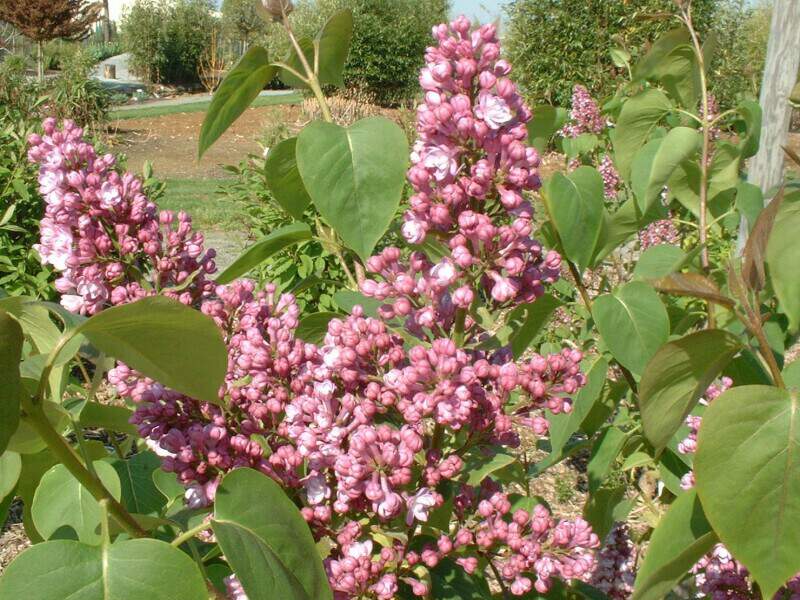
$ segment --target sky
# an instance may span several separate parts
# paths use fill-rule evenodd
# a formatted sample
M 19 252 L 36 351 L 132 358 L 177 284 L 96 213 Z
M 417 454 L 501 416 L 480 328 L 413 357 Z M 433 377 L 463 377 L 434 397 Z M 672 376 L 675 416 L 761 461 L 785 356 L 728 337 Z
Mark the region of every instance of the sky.
M 452 0 L 453 14 L 458 15 L 463 14 L 471 18 L 477 17 L 484 22 L 493 20 L 502 13 L 502 0 Z

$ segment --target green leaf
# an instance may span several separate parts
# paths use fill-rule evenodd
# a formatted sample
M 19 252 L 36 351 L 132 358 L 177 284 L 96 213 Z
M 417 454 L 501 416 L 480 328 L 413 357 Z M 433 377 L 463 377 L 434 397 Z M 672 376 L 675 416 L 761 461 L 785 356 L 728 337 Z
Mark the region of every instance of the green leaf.
M 121 487 L 121 494 L 123 505 L 130 512 L 142 515 L 156 514 L 166 505 L 167 499 L 156 486 L 153 479 L 153 473 L 160 470 L 161 461 L 153 452 L 145 451 L 137 454 L 127 459 L 112 459 L 110 463 L 119 476 Z
M 8 451 L 0 455 L 0 502 L 15 489 L 21 473 L 22 465 L 20 454 Z
M 311 239 L 312 234 L 308 224 L 297 222 L 276 229 L 251 246 L 217 277 L 215 281 L 220 284 L 227 284 L 246 274 L 252 269 L 282 250 L 295 244 Z
M 139 435 L 136 427 L 129 422 L 133 412 L 126 407 L 102 404 L 95 402 L 87 402 L 80 411 L 79 422 L 83 428 L 100 428 L 115 432 L 123 433 L 135 436 Z
M 344 87 L 344 81 L 342 76 L 349 51 L 353 30 L 353 14 L 348 8 L 333 14 L 328 20 L 318 34 L 313 42 L 308 38 L 301 39 L 299 43 L 310 66 L 315 66 L 315 48 L 318 55 L 318 65 L 317 76 L 320 84 Z M 287 86 L 297 88 L 307 88 L 306 83 L 285 69 L 281 69 L 280 78 Z M 305 77 L 306 74 L 301 61 L 293 47 L 285 63 L 290 67 Z
M 180 496 L 183 496 L 186 490 L 184 486 L 179 483 L 175 474 L 170 472 L 166 472 L 160 469 L 153 472 L 151 476 L 153 482 L 157 489 L 170 501 Z
M 343 315 L 333 312 L 321 312 L 305 316 L 301 319 L 295 332 L 296 338 L 306 342 L 319 345 L 323 342 L 328 330 L 328 324 L 332 319 L 343 318 Z
M 702 330 L 663 345 L 648 363 L 642 376 L 639 388 L 639 402 L 644 433 L 647 438 L 656 449 L 663 448 L 677 431 L 707 388 L 742 347 L 737 337 L 723 330 Z
M 631 166 L 635 155 L 646 142 L 652 132 L 658 124 L 672 109 L 672 105 L 666 95 L 660 89 L 652 88 L 629 99 L 623 106 L 618 122 L 614 139 L 615 163 L 621 175 L 625 180 L 629 180 L 631 173 Z
M 587 466 L 587 473 L 589 481 L 589 489 L 592 494 L 604 483 L 616 461 L 616 460 L 624 445 L 628 435 L 620 429 L 614 426 L 610 426 L 604 430 L 593 446 L 589 462 Z
M 22 470 L 15 493 L 23 502 L 23 523 L 26 534 L 33 543 L 40 543 L 44 539 L 36 529 L 31 514 L 31 508 L 35 492 L 43 476 L 57 462 L 48 449 L 36 454 L 21 454 Z
M 324 122 L 313 122 L 299 133 L 296 152 L 299 170 L 306 188 L 322 217 L 331 224 L 343 241 L 363 259 L 367 259 L 394 217 L 402 194 L 408 157 L 408 145 L 405 135 L 398 125 L 383 117 L 372 117 L 359 121 L 347 128 Z
M 227 367 L 227 351 L 219 329 L 210 317 L 167 297 L 157 296 L 142 299 L 132 303 L 107 309 L 93 316 L 72 332 L 73 337 L 82 334 L 99 350 L 122 361 L 130 367 L 168 387 L 196 399 L 219 404 L 218 390 L 223 381 Z
M 362 307 L 366 316 L 377 317 L 378 309 L 384 302 L 365 296 L 359 292 L 348 290 L 340 290 L 334 294 L 333 299 L 340 308 L 346 312 L 351 313 L 354 307 L 358 305 Z
M 800 200 L 787 196 L 779 210 L 774 223 L 767 243 L 766 258 L 771 282 L 779 302 L 779 310 L 789 318 L 789 330 L 796 333 L 800 327 L 800 273 L 797 268 L 797 259 L 800 254 L 800 237 L 798 233 L 800 229 Z
M 660 279 L 680 270 L 685 264 L 688 255 L 678 246 L 667 244 L 661 244 L 648 248 L 643 252 L 635 266 L 632 278 L 641 280 L 654 279 Z
M 519 358 L 541 332 L 547 322 L 558 307 L 562 306 L 562 302 L 550 294 L 544 294 L 533 302 L 516 307 L 508 316 L 506 323 L 511 329 L 509 340 L 514 356 Z
M 17 321 L 4 311 L 0 310 L 0 456 L 5 451 L 19 424 L 20 408 L 20 402 L 23 392 L 19 369 L 21 355 L 24 338 L 21 327 Z
M 266 158 L 264 167 L 267 185 L 278 203 L 287 213 L 296 219 L 301 219 L 306 208 L 312 201 L 304 186 L 297 167 L 296 156 L 296 148 L 297 138 L 293 137 L 280 142 L 269 150 Z
M 683 107 L 692 111 L 696 106 L 701 89 L 699 69 L 688 30 L 683 28 L 670 31 L 660 37 L 646 55 L 639 61 L 634 71 L 634 79 L 646 79 L 660 82 L 673 99 L 677 100 Z
M 562 138 L 561 145 L 565 155 L 569 158 L 576 158 L 590 154 L 596 149 L 599 144 L 599 140 L 596 134 L 583 133 L 574 138 L 568 137 Z
M 311 534 L 297 507 L 288 499 L 280 486 L 268 477 L 251 469 L 236 469 L 225 476 L 217 491 L 212 527 L 222 550 L 237 576 L 250 600 L 332 600 L 332 594 Z
M 760 586 L 764 597 L 771 598 L 784 583 L 800 570 L 800 469 L 800 408 L 796 391 L 789 391 L 767 386 L 741 386 L 729 390 L 713 401 L 705 411 L 698 439 L 698 450 L 694 460 L 694 467 L 698 493 L 709 520 L 723 543 L 748 569 Z
M 618 486 L 613 488 L 602 487 L 589 496 L 583 511 L 583 517 L 592 525 L 593 532 L 597 534 L 600 540 L 604 540 L 613 527 L 617 520 L 615 512 L 618 506 L 624 502 L 625 494 L 625 486 Z
M 587 378 L 586 384 L 575 396 L 571 412 L 547 416 L 550 424 L 549 432 L 551 447 L 551 453 L 559 455 L 570 438 L 579 429 L 581 424 L 599 397 L 606 382 L 608 363 L 602 356 L 598 356 L 590 365 L 585 360 L 581 367 Z
M 631 56 L 629 52 L 622 48 L 610 48 L 609 53 L 610 57 L 614 65 L 619 68 L 623 68 L 630 64 Z
M 644 559 L 637 575 L 634 588 L 633 600 L 662 600 L 683 579 L 694 564 L 713 547 L 717 540 L 694 490 L 682 494 L 675 500 L 654 531 Z
M 488 600 L 492 598 L 486 579 L 477 573 L 473 575 L 469 574 L 461 567 L 457 565 L 453 559 L 445 558 L 438 563 L 430 572 L 432 587 L 432 598 L 439 600 Z
M 740 182 L 737 186 L 737 191 L 735 199 L 735 204 L 737 209 L 746 222 L 748 232 L 752 231 L 758 217 L 764 206 L 764 196 L 759 186 L 746 182 Z
M 604 206 L 604 188 L 602 176 L 595 168 L 583 166 L 565 176 L 559 172 L 555 172 L 548 183 L 546 199 L 549 212 L 562 244 L 564 252 L 571 261 L 577 264 L 581 271 L 585 269 L 591 259 L 601 228 Z
M 466 464 L 462 472 L 467 475 L 466 480 L 467 485 L 474 486 L 480 485 L 483 480 L 498 471 L 516 463 L 517 459 L 514 455 L 503 452 L 496 452 L 489 454 L 484 454 L 476 451 L 466 460 Z
M 592 313 L 600 334 L 614 357 L 634 374 L 641 374 L 650 358 L 662 344 L 666 342 L 669 334 L 669 319 L 666 310 L 657 293 L 646 283 L 633 281 L 615 289 L 613 293 L 600 296 L 595 301 L 592 308 Z
M 536 105 L 532 111 L 533 115 L 531 120 L 527 123 L 528 139 L 528 143 L 534 147 L 541 153 L 545 152 L 550 141 L 555 133 L 561 129 L 568 120 L 568 112 L 566 109 L 549 105 Z
M 633 160 L 631 170 L 631 184 L 637 201 L 642 212 L 646 212 L 650 205 L 659 200 L 660 196 L 670 177 L 678 165 L 695 154 L 701 141 L 700 135 L 696 130 L 686 127 L 677 127 L 670 130 L 665 137 L 650 141 L 636 155 Z
M 102 511 L 100 506 L 94 498 L 62 464 L 58 464 L 45 473 L 37 488 L 33 499 L 32 512 L 33 520 L 38 531 L 47 540 L 55 534 L 59 537 L 69 536 L 68 527 L 75 531 L 80 541 L 90 544 L 99 544 L 101 540 L 100 529 Z M 111 465 L 102 461 L 95 461 L 93 465 L 101 482 L 117 501 L 122 497 L 119 477 Z
M 168 600 L 207 600 L 208 595 L 203 578 L 193 560 L 186 554 L 164 542 L 152 539 L 123 540 L 106 547 L 91 546 L 70 540 L 52 541 L 29 548 L 8 566 L 0 580 L 0 598 L 29 598 L 39 600 L 125 600 L 129 599 Z
M 198 155 L 202 156 L 206 151 L 246 109 L 276 74 L 277 68 L 270 64 L 267 50 L 258 46 L 251 46 L 238 62 L 227 74 L 214 94 L 210 105 L 203 122 L 199 138 L 199 148 Z
M 739 147 L 741 152 L 741 156 L 744 160 L 755 155 L 758 151 L 760 143 L 760 137 L 762 126 L 762 109 L 758 102 L 751 100 L 744 100 L 738 105 L 736 109 L 742 119 L 744 132 L 740 137 Z

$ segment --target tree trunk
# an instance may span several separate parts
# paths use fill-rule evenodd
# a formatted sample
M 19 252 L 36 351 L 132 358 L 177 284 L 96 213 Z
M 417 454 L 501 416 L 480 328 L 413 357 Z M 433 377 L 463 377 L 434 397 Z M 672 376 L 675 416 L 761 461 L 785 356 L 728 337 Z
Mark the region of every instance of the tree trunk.
M 111 24 L 109 4 L 109 0 L 103 0 L 104 8 L 103 30 L 104 42 L 107 44 L 111 42 Z
M 772 17 L 764 74 L 761 86 L 760 103 L 763 113 L 763 123 L 759 151 L 749 162 L 748 180 L 762 189 L 765 194 L 783 180 L 784 153 L 781 147 L 787 144 L 791 112 L 791 107 L 788 100 L 796 81 L 800 60 L 800 3 L 796 0 L 775 0 Z
M 39 40 L 37 42 L 37 73 L 39 82 L 44 82 L 44 64 L 43 45 L 43 41 Z

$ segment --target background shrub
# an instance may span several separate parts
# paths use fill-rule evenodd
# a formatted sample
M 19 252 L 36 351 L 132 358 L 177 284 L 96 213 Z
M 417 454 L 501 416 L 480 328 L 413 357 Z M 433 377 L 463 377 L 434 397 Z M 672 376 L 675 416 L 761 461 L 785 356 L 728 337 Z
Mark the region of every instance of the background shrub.
M 110 100 L 110 95 L 98 80 L 88 77 L 97 61 L 90 52 L 80 50 L 66 57 L 62 65 L 62 71 L 48 90 L 46 105 L 48 109 L 46 113 L 59 119 L 71 119 L 91 131 L 97 131 L 107 123 Z
M 9 73 L 8 61 L 0 66 L 0 289 L 11 295 L 29 295 L 48 298 L 54 297 L 54 290 L 49 283 L 51 273 L 49 269 L 43 268 L 32 245 L 39 241 L 39 221 L 42 217 L 44 205 L 39 194 L 37 180 L 38 168 L 27 160 L 27 136 L 34 131 L 36 123 L 29 111 L 20 100 L 26 99 L 29 107 L 36 107 L 36 95 L 28 87 L 17 85 L 16 73 Z M 14 104 L 4 101 L 9 97 L 6 92 L 12 89 L 23 90 L 13 98 Z
M 673 14 L 675 10 L 674 0 L 630 0 L 626 2 L 603 0 L 515 0 L 507 5 L 505 46 L 508 57 L 514 66 L 514 78 L 528 97 L 537 102 L 545 101 L 562 106 L 569 104 L 573 84 L 580 83 L 587 87 L 594 97 L 603 97 L 614 92 L 625 71 L 614 66 L 608 50 L 623 44 L 629 49 L 635 49 L 656 38 L 662 33 L 677 26 L 673 18 L 647 18 L 648 15 Z M 696 0 L 692 3 L 696 28 L 702 33 L 707 31 L 712 21 L 718 0 Z
M 419 69 L 424 65 L 424 50 L 432 42 L 431 29 L 433 25 L 447 20 L 450 0 L 304 0 L 299 2 L 291 18 L 297 35 L 312 37 L 328 17 L 338 10 L 349 7 L 354 13 L 354 31 L 349 57 L 345 67 L 344 78 L 347 86 L 361 88 L 382 104 L 396 104 L 415 96 Z M 284 57 L 288 49 L 288 41 L 281 27 L 274 23 L 267 29 L 265 41 L 273 57 Z
M 213 4 L 210 0 L 137 0 L 123 18 L 121 27 L 124 49 L 131 54 L 131 68 L 152 82 L 163 83 L 198 83 L 198 64 L 203 53 L 210 43 L 211 33 L 218 25 L 218 19 L 212 14 Z

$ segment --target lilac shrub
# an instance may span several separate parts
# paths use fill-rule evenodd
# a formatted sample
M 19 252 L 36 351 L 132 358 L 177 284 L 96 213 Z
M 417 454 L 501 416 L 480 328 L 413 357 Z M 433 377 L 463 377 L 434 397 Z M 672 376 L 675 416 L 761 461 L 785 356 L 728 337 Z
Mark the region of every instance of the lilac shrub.
M 433 30 L 439 45 L 428 50 L 420 81 L 427 93 L 418 120 L 419 135 L 408 176 L 414 190 L 402 230 L 410 245 L 433 238 L 448 250 L 445 257 L 433 262 L 424 251 L 390 247 L 369 259 L 360 291 L 383 302 L 375 318 L 356 305 L 349 316 L 330 320 L 322 344 L 310 344 L 295 335 L 301 314 L 293 297 L 245 279 L 223 286 L 212 283 L 215 251 L 207 250 L 187 215 L 157 210 L 134 175 L 115 170 L 113 156 L 98 157 L 73 123 L 44 122 L 44 135 L 31 137 L 30 159 L 40 165 L 40 186 L 47 205 L 39 249 L 43 260 L 59 271 L 63 306 L 85 315 L 157 293 L 170 296 L 209 315 L 221 330 L 228 349 L 228 367 L 218 406 L 182 395 L 120 363 L 107 376 L 120 395 L 135 404 L 134 425 L 186 489 L 186 503 L 194 508 L 212 505 L 221 476 L 236 467 L 251 467 L 278 481 L 299 504 L 316 540 L 327 539 L 332 547 L 324 566 L 336 598 L 394 598 L 403 584 L 420 597 L 432 591 L 421 573 L 448 557 L 470 574 L 488 564 L 510 594 L 546 593 L 555 579 L 587 581 L 593 576 L 598 539 L 584 519 L 560 520 L 543 505 L 514 509 L 508 492 L 490 477 L 475 485 L 466 484 L 466 462 L 520 444 L 520 429 L 544 438 L 549 425 L 546 415 L 571 412 L 572 397 L 585 383 L 577 349 L 515 360 L 508 348 L 484 350 L 477 347 L 489 334 L 467 315 L 467 308 L 483 299 L 495 309 L 533 301 L 560 275 L 560 257 L 531 238 L 533 209 L 522 193 L 539 187 L 538 153 L 524 144 L 530 113 L 509 78 L 510 65 L 502 59 L 493 25 L 474 30 L 464 18 Z M 430 526 L 431 514 L 442 509 L 450 489 L 454 512 L 444 525 Z M 245 595 L 235 579 L 225 582 L 232 598 Z M 391 541 L 379 547 L 373 527 Z

